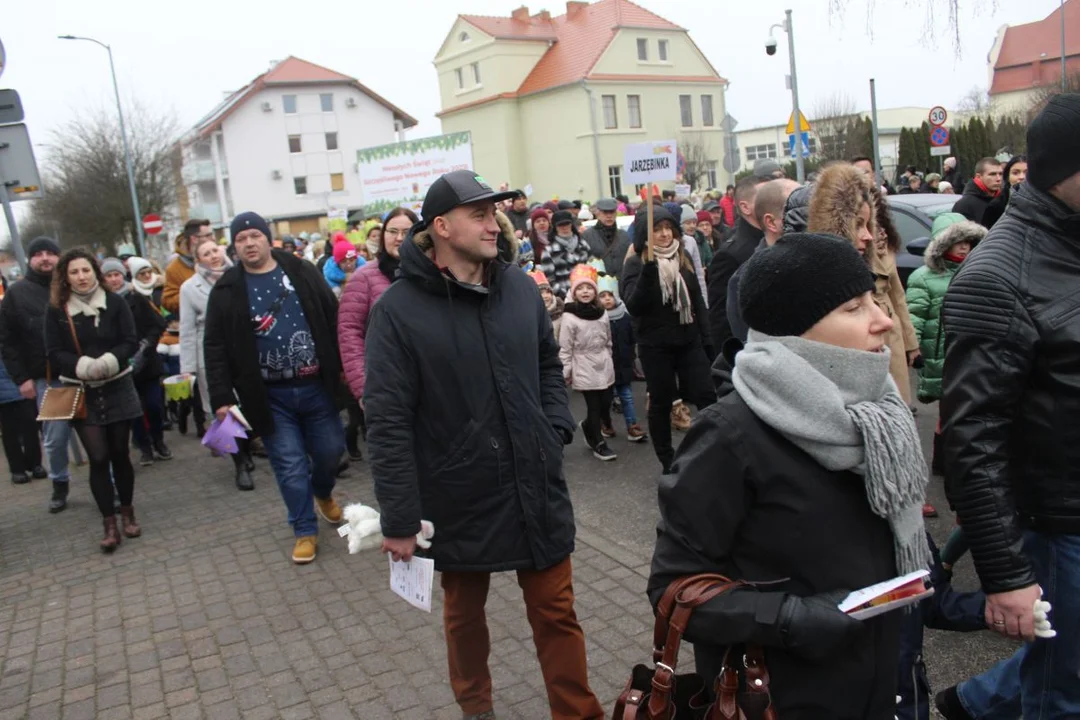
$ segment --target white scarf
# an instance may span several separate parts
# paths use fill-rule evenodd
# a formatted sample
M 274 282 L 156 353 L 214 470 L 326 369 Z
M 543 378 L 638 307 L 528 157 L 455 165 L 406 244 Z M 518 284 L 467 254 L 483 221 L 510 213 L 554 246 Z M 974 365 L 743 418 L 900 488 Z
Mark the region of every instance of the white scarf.
M 132 279 L 131 284 L 134 290 L 141 295 L 148 297 L 152 295 L 156 287 L 156 284 L 161 276 L 157 274 L 153 274 L 149 282 L 148 283 L 144 283 L 135 278 Z
M 732 378 L 734 389 L 759 419 L 772 427 L 829 471 L 850 471 L 862 476 L 871 511 L 888 520 L 893 533 L 896 564 L 901 575 L 928 568 L 930 559 L 921 512 L 928 480 L 926 465 L 913 418 L 889 374 L 890 360 L 887 346 L 884 353 L 874 353 L 833 346 L 796 337 L 771 337 L 750 329 L 748 343 L 737 356 Z
M 85 293 L 79 293 L 72 288 L 66 308 L 69 315 L 73 316 L 80 314 L 93 318 L 95 328 L 99 326 L 100 318 L 100 312 L 106 308 L 107 298 L 105 290 L 98 283 L 91 290 Z

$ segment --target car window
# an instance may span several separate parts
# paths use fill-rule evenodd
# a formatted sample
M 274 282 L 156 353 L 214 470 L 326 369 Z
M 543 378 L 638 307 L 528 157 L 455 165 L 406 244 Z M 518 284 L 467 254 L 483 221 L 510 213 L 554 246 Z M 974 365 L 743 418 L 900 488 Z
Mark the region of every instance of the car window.
M 922 207 L 921 210 L 932 219 L 945 212 L 952 212 L 956 201 L 959 198 L 954 195 L 954 199 L 942 204 L 938 204 Z
M 930 227 L 916 217 L 894 206 L 889 209 L 891 209 L 891 216 L 894 224 L 901 237 L 901 245 L 906 247 L 906 245 L 917 238 L 930 236 Z

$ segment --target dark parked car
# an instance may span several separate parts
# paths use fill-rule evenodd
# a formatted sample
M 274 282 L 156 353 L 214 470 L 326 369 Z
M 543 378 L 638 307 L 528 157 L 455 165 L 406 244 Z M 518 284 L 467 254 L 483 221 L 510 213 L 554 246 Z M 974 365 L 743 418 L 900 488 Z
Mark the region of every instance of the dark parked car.
M 901 237 L 901 248 L 897 254 L 897 271 L 906 290 L 907 279 L 914 270 L 923 265 L 922 255 L 928 243 L 933 220 L 940 214 L 951 211 L 960 196 L 952 194 L 907 194 L 887 196 L 893 222 Z

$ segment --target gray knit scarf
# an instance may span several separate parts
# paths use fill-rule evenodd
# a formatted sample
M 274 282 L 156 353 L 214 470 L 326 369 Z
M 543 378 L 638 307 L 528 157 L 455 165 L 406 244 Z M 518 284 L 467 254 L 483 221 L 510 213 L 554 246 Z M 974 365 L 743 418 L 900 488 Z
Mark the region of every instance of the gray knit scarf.
M 921 510 L 928 480 L 926 466 L 912 413 L 900 397 L 889 372 L 889 352 L 874 353 L 833 346 L 796 337 L 772 337 L 751 330 L 745 348 L 738 354 L 732 378 L 735 389 L 754 413 L 829 471 L 851 471 L 862 475 L 871 511 L 888 520 L 893 534 L 897 568 L 901 574 L 929 568 L 930 558 Z

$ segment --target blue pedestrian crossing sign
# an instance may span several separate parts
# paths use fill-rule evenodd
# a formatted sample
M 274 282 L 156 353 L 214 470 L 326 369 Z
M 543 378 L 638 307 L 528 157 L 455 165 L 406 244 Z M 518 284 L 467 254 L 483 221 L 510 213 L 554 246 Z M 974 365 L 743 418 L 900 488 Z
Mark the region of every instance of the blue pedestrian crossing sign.
M 802 157 L 809 157 L 811 154 L 809 144 L 809 132 L 801 132 L 799 136 L 800 137 L 801 151 Z M 788 135 L 789 153 L 790 158 L 795 156 L 795 149 L 796 137 L 793 133 Z

